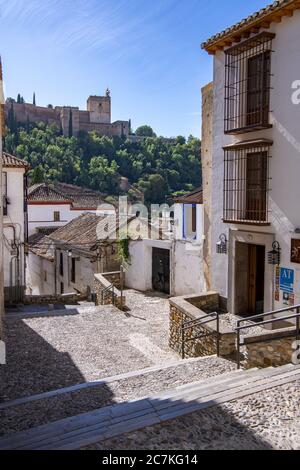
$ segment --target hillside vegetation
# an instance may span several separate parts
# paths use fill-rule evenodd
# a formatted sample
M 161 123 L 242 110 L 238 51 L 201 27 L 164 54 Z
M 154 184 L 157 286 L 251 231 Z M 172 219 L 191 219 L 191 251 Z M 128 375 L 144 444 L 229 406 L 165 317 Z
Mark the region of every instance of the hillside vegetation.
M 57 181 L 75 184 L 94 189 L 111 196 L 117 196 L 122 193 L 119 183 L 120 175 L 128 178 L 131 185 L 144 192 L 146 203 L 164 203 L 166 195 L 191 191 L 201 184 L 200 150 L 201 146 L 200 141 L 192 136 L 187 139 L 180 137 L 173 139 L 166 139 L 154 136 L 146 137 L 137 142 L 132 142 L 123 138 L 101 137 L 95 133 L 81 133 L 76 137 L 64 137 L 55 125 L 47 125 L 43 123 L 33 126 L 28 124 L 25 128 L 15 125 L 9 127 L 5 140 L 5 150 L 28 161 L 32 168 L 30 174 L 32 182 Z

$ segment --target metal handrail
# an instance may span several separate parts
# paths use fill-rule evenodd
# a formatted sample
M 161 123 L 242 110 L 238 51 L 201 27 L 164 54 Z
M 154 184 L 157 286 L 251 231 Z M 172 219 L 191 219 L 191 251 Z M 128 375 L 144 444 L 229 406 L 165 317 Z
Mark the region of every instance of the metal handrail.
M 217 356 L 220 357 L 220 328 L 219 313 L 215 312 L 206 315 L 194 320 L 183 322 L 182 321 L 181 328 L 182 352 L 182 359 L 185 359 L 185 344 L 188 342 L 193 341 L 214 335 L 216 334 L 217 338 Z M 216 321 L 217 325 L 217 331 L 200 335 L 187 339 L 185 337 L 185 332 L 190 329 L 199 327 L 205 324 L 213 322 Z M 213 317 L 205 321 L 202 321 L 203 319 L 209 317 Z
M 244 319 L 240 319 L 237 323 L 239 324 L 243 322 L 251 320 L 256 318 L 260 318 L 263 316 L 276 315 L 274 314 L 282 313 L 286 311 L 289 311 L 294 310 L 299 308 L 300 310 L 300 304 L 297 305 L 276 310 L 265 313 L 258 314 L 248 317 Z
M 104 294 L 107 292 L 111 291 L 113 298 L 112 296 L 113 306 L 115 303 L 115 298 L 117 295 L 114 290 L 115 288 L 116 287 L 112 284 L 110 284 L 110 285 L 101 290 L 101 298 L 102 304 L 103 306 L 104 298 Z
M 237 366 L 240 370 L 240 351 L 242 345 L 243 347 L 245 343 L 241 341 L 241 331 L 247 329 L 259 326 L 270 324 L 276 324 L 276 323 L 288 320 L 296 319 L 295 332 L 296 340 L 298 340 L 300 336 L 300 304 L 294 306 L 272 311 L 270 312 L 259 314 L 243 319 L 237 320 L 237 326 L 235 329 L 237 333 Z M 294 311 L 292 310 L 296 310 L 296 313 L 266 320 L 262 320 L 251 325 L 245 325 L 241 326 L 241 323 L 249 321 L 257 318 L 261 318 L 267 316 L 274 315 L 285 312 Z M 258 339 L 251 344 L 259 343 L 268 342 L 275 340 L 281 339 L 287 336 L 279 333 L 274 338 L 268 339 L 261 339 L 260 336 L 262 335 L 256 335 Z

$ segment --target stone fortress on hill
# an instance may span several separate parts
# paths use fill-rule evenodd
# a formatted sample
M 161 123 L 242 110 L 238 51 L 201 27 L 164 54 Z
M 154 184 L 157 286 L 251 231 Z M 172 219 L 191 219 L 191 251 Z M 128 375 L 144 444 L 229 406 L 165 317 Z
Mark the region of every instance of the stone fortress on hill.
M 130 133 L 130 121 L 123 121 L 119 120 L 111 123 L 111 98 L 110 91 L 107 89 L 105 96 L 90 96 L 87 101 L 87 111 L 81 110 L 77 107 L 64 106 L 48 107 L 42 107 L 27 103 L 21 104 L 14 102 L 6 102 L 5 107 L 6 119 L 11 109 L 13 111 L 16 121 L 22 123 L 31 123 L 44 122 L 48 124 L 55 123 L 62 131 L 63 135 L 68 136 L 71 134 L 76 137 L 79 131 L 87 131 L 85 132 L 96 131 L 100 135 L 112 137 L 113 136 L 124 136 L 128 137 Z

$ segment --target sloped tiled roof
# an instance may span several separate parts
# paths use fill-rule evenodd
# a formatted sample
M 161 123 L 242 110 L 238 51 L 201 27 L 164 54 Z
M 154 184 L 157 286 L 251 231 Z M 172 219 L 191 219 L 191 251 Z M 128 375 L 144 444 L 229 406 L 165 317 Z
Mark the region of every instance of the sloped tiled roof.
M 268 28 L 271 22 L 280 22 L 282 16 L 292 16 L 295 9 L 300 8 L 299 1 L 297 0 L 279 0 L 252 14 L 246 18 L 221 32 L 213 36 L 203 43 L 202 44 L 202 48 L 213 54 L 218 50 L 222 49 L 227 46 L 231 45 L 232 42 L 240 41 L 243 36 L 248 37 L 253 32 L 258 32 L 255 28 Z
M 36 255 L 46 259 L 53 262 L 54 258 L 53 241 L 47 236 L 42 233 L 39 232 L 34 234 L 30 236 L 28 242 L 29 250 Z
M 3 167 L 6 168 L 24 168 L 26 171 L 29 170 L 30 166 L 27 161 L 18 158 L 5 152 L 3 152 Z
M 104 216 L 98 216 L 92 213 L 88 213 L 80 216 L 70 222 L 49 235 L 49 238 L 55 242 L 65 243 L 74 247 L 79 247 L 87 251 L 92 250 L 99 240 L 97 234 L 97 227 L 100 222 L 106 217 Z
M 73 209 L 97 210 L 98 206 L 105 203 L 105 201 L 102 194 L 96 191 L 70 184 L 55 182 L 57 183 L 43 183 L 31 186 L 28 193 L 28 198 L 29 202 L 56 202 L 58 201 L 70 203 Z
M 31 202 L 58 202 L 58 201 L 62 202 L 71 203 L 72 201 L 55 189 L 54 186 L 46 183 L 39 183 L 41 184 L 36 184 L 32 186 L 28 189 L 28 201 Z
M 186 204 L 203 204 L 203 191 L 201 186 L 200 188 L 198 188 L 194 191 L 190 193 L 173 199 L 175 203 Z

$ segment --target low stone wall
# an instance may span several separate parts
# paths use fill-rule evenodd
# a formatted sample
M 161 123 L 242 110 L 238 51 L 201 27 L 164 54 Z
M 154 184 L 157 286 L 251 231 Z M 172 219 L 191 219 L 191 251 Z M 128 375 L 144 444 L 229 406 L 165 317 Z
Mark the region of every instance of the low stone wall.
M 113 284 L 119 291 L 121 288 L 121 272 L 117 271 L 119 272 L 115 272 L 103 273 L 102 275 L 105 279 L 109 281 L 110 284 Z
M 206 309 L 212 310 L 219 310 L 219 296 L 216 292 L 211 292 L 203 295 L 183 296 L 170 299 L 170 326 L 169 347 L 182 355 L 182 342 L 181 329 L 182 323 L 202 317 L 207 313 L 194 305 L 200 305 Z M 197 357 L 217 354 L 217 322 L 213 321 L 200 327 L 199 326 L 192 328 L 184 333 L 187 340 L 193 337 L 201 335 L 202 333 L 215 333 L 213 335 L 185 343 L 185 357 Z M 220 316 L 220 355 L 224 357 L 231 356 L 236 353 L 236 336 L 235 332 L 227 327 L 222 321 Z
M 262 335 L 254 336 L 248 336 L 244 337 L 244 341 L 245 345 L 242 349 L 244 356 L 243 366 L 246 368 L 259 367 L 281 366 L 292 362 L 292 357 L 295 350 L 293 348 L 293 344 L 296 340 L 296 333 L 294 327 L 286 329 L 272 331 Z M 279 335 L 279 334 L 285 338 L 276 339 Z M 256 343 L 262 340 L 267 340 L 265 342 Z
M 78 302 L 86 299 L 86 295 L 73 293 L 75 294 L 52 295 L 26 295 L 24 298 L 24 304 L 55 304 L 76 305 Z
M 116 272 L 112 273 L 94 274 L 94 291 L 96 295 L 95 303 L 98 307 L 98 305 L 108 305 L 113 304 L 122 311 L 125 305 L 125 300 L 126 300 L 124 296 L 122 297 L 121 293 L 117 286 L 120 286 L 121 283 L 120 278 L 120 272 Z M 104 297 L 102 303 L 102 291 L 106 288 L 110 286 L 112 283 L 115 287 L 114 296 L 112 291 L 105 292 Z

